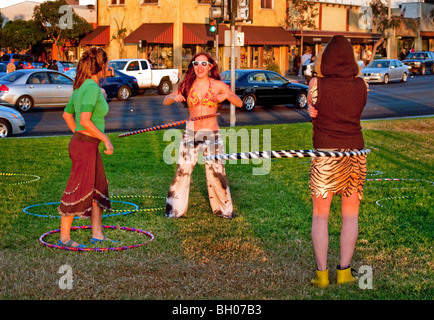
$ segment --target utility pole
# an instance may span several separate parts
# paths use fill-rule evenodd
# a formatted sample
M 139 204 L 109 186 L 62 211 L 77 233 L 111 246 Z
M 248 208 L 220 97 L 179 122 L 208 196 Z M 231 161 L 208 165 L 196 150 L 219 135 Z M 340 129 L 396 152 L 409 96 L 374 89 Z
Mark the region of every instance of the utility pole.
M 231 11 L 231 24 L 230 22 L 231 30 L 231 89 L 235 94 L 235 21 L 237 9 L 237 1 L 231 1 L 231 6 L 232 4 Z M 230 126 L 233 127 L 235 126 L 236 120 L 235 110 L 235 106 L 231 103 L 230 106 Z
M 387 42 L 387 59 L 390 59 L 391 57 L 391 42 L 392 40 L 390 28 L 389 30 L 387 30 L 388 35 Z M 391 17 L 391 0 L 388 0 L 388 21 L 390 21 Z

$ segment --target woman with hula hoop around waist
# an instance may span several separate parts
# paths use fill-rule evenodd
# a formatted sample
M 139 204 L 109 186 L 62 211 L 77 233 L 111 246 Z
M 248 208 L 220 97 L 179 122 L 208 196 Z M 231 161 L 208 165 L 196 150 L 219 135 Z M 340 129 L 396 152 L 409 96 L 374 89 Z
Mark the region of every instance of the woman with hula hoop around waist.
M 185 76 L 175 91 L 164 98 L 164 105 L 169 105 L 175 102 L 181 102 L 189 109 L 190 117 L 194 117 L 215 114 L 223 101 L 227 100 L 237 107 L 242 107 L 242 100 L 234 94 L 226 84 L 220 80 L 217 64 L 209 53 L 201 52 L 192 57 Z M 204 155 L 224 153 L 224 145 L 219 130 L 219 126 L 216 117 L 206 119 L 187 122 L 180 145 L 177 171 L 169 189 L 166 205 L 166 217 L 183 217 L 187 213 L 191 176 L 200 150 L 203 150 Z M 212 212 L 221 217 L 231 219 L 235 216 L 224 164 L 217 161 L 206 161 L 205 167 L 209 198 Z

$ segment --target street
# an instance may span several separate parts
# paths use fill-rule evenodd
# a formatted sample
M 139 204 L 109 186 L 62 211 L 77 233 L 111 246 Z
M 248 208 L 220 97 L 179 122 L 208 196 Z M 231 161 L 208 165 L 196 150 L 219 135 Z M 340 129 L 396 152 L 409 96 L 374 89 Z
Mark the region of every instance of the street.
M 370 84 L 370 90 L 368 94 L 368 102 L 362 115 L 362 119 L 370 119 L 430 115 L 434 115 L 434 75 L 428 74 L 424 76 L 410 76 L 407 83 L 394 82 L 387 85 L 381 84 Z M 188 109 L 179 104 L 173 104 L 169 106 L 163 106 L 164 96 L 159 96 L 155 90 L 148 90 L 142 95 L 131 98 L 125 102 L 114 99 L 109 102 L 110 111 L 106 117 L 106 132 L 127 132 L 189 118 Z M 268 107 L 259 106 L 251 112 L 236 111 L 236 126 L 251 125 L 306 122 L 311 120 L 306 109 L 297 109 L 292 106 L 284 106 L 280 105 Z M 62 117 L 63 108 L 37 108 L 23 114 L 26 121 L 27 131 L 16 137 L 35 136 L 61 135 L 70 133 Z M 222 115 L 219 119 L 220 127 L 230 127 L 230 108 L 226 103 L 219 111 Z

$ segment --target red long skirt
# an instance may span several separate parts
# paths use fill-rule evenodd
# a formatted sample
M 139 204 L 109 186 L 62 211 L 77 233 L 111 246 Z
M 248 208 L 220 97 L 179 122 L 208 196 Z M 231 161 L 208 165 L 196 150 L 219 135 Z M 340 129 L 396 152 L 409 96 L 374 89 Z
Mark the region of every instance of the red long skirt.
M 98 146 L 102 140 L 77 132 L 73 134 L 69 146 L 69 155 L 72 161 L 72 166 L 70 176 L 60 204 L 58 208 L 59 213 L 63 216 L 67 216 L 76 215 L 83 218 L 89 218 L 91 213 L 93 200 L 104 210 L 111 211 L 111 206 L 110 199 L 108 195 L 108 184 Z

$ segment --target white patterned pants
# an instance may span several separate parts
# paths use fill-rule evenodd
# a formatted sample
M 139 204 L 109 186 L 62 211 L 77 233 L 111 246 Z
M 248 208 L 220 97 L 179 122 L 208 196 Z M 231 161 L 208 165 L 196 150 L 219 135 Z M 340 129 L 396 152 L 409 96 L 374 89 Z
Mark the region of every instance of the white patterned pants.
M 190 189 L 191 175 L 196 164 L 199 152 L 202 151 L 204 156 L 215 154 L 224 153 L 224 145 L 219 131 L 203 130 L 195 132 L 190 130 L 185 130 L 180 145 L 178 163 L 176 174 L 170 186 L 166 203 L 166 217 L 183 217 L 187 213 Z M 224 165 L 223 161 L 206 161 L 205 166 L 208 194 L 212 212 L 218 216 L 231 219 L 236 216 L 233 211 L 233 207 Z

